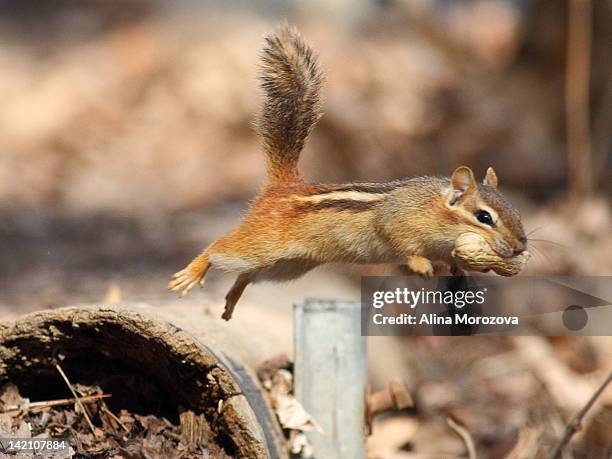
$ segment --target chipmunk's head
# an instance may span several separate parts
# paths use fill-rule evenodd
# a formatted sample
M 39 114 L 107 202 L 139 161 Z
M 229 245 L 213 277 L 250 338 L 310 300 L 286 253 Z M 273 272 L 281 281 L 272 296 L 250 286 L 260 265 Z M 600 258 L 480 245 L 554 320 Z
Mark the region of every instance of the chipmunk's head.
M 496 253 L 503 258 L 507 258 L 518 255 L 526 249 L 527 239 L 524 231 L 519 213 L 497 189 L 498 179 L 493 169 L 489 167 L 482 183 L 477 183 L 471 168 L 462 166 L 455 170 L 451 178 L 451 185 L 447 200 L 447 206 L 453 213 L 462 226 L 461 230 L 472 231 L 482 236 Z

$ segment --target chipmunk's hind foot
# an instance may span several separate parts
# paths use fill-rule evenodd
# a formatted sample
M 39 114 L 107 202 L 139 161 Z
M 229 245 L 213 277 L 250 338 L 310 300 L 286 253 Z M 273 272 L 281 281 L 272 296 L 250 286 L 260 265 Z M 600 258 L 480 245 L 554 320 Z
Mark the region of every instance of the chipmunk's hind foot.
M 233 285 L 225 297 L 226 301 L 224 312 L 221 317 L 228 322 L 231 319 L 235 306 L 237 303 L 248 284 L 252 282 L 253 278 L 250 274 L 240 274 Z
M 183 269 L 173 275 L 168 285 L 168 290 L 175 292 L 180 292 L 181 298 L 184 298 L 194 286 L 198 284 L 202 287 L 204 284 L 204 278 L 211 265 L 208 258 L 208 254 L 204 252 L 196 258 Z

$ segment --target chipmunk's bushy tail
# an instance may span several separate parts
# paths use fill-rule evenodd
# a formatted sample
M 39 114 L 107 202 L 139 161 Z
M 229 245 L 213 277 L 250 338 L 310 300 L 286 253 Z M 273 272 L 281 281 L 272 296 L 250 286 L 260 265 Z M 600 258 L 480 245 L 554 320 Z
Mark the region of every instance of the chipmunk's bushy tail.
M 262 112 L 258 122 L 258 130 L 263 139 L 267 160 L 268 174 L 271 182 L 298 180 L 298 175 L 297 164 L 306 139 L 316 123 L 322 115 L 320 97 L 322 78 L 315 56 L 295 28 L 284 26 L 274 33 L 265 37 L 265 45 L 263 49 L 260 79 L 265 98 Z

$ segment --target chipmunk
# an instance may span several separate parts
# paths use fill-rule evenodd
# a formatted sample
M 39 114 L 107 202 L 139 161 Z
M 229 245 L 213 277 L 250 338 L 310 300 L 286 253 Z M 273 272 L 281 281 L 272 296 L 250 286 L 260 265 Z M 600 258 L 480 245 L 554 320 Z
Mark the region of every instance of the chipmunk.
M 321 264 L 333 262 L 354 263 L 404 263 L 412 272 L 425 276 L 434 275 L 433 260 L 449 264 L 454 275 L 461 272 L 451 255 L 454 243 L 460 234 L 470 231 L 481 235 L 498 255 L 504 258 L 515 256 L 525 250 L 527 241 L 519 213 L 497 189 L 498 180 L 493 168 L 488 168 L 483 183 L 477 183 L 471 168 L 464 166 L 458 167 L 450 178 L 420 177 L 383 183 L 316 184 L 305 182 L 298 172 L 297 164 L 306 139 L 322 115 L 320 97 L 322 78 L 315 55 L 294 28 L 284 27 L 265 37 L 260 77 L 265 99 L 257 127 L 263 143 L 266 156 L 268 183 L 252 203 L 247 214 L 239 226 L 226 236 L 214 242 L 182 270 L 174 274 L 167 288 L 184 296 L 197 284 L 203 285 L 205 274 L 212 267 L 239 275 L 227 295 L 223 319 L 229 320 L 238 301 L 248 284 L 263 281 L 285 281 L 297 278 Z

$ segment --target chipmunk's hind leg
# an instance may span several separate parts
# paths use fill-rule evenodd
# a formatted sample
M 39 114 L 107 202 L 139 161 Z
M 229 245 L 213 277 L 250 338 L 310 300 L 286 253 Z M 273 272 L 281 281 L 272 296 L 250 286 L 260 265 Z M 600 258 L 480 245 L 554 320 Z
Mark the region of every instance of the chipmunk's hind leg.
M 168 289 L 175 292 L 181 292 L 181 297 L 185 297 L 192 288 L 199 283 L 202 287 L 204 283 L 204 278 L 211 265 L 209 260 L 208 251 L 205 251 L 197 257 L 182 270 L 173 275 L 168 285 Z
M 251 273 L 245 273 L 239 275 L 231 288 L 225 297 L 226 301 L 224 313 L 222 314 L 222 318 L 227 321 L 231 319 L 233 312 L 235 306 L 248 284 L 253 281 L 253 277 Z
M 301 276 L 319 264 L 313 261 L 312 260 L 279 260 L 271 265 L 263 266 L 251 271 L 240 274 L 230 290 L 225 297 L 226 301 L 225 310 L 222 316 L 223 319 L 228 320 L 232 317 L 233 311 L 237 302 L 238 302 L 246 287 L 251 283 L 263 281 L 286 281 L 294 279 Z

